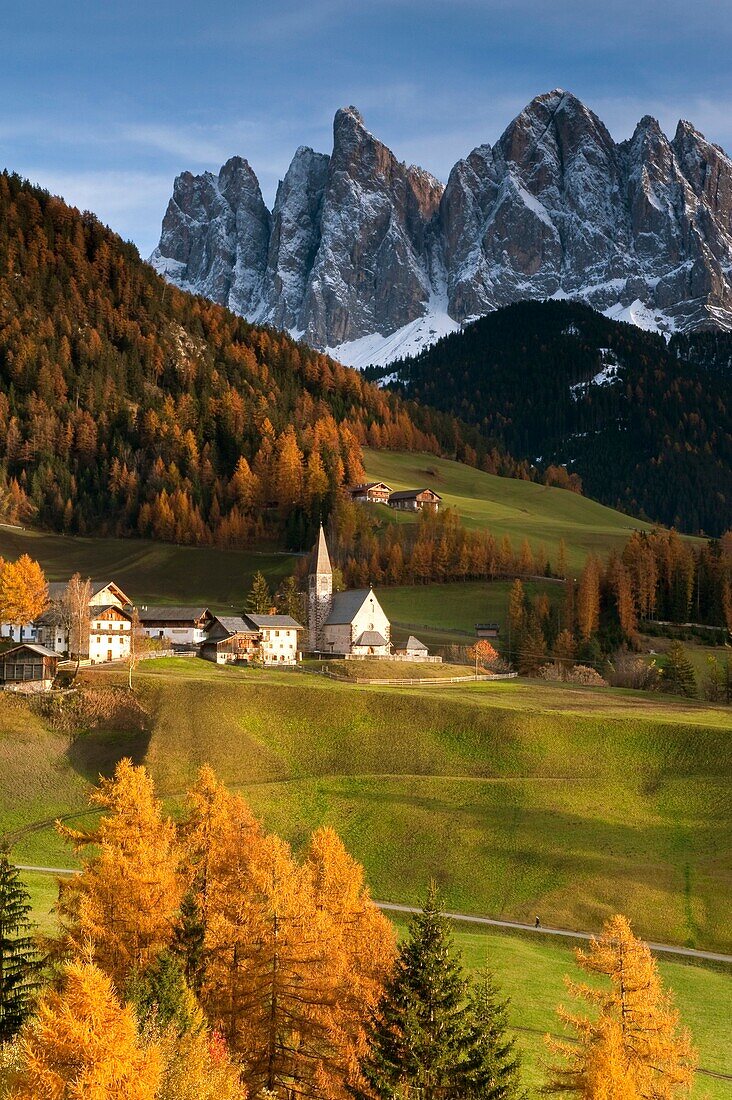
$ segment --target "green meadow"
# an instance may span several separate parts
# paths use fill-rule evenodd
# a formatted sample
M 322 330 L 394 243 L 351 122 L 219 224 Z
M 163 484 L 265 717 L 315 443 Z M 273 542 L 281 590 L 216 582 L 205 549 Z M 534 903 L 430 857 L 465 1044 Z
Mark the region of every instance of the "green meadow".
M 229 786 L 242 792 L 268 826 L 300 847 L 313 827 L 333 823 L 354 855 L 363 862 L 375 898 L 419 904 L 430 878 L 435 878 L 450 909 L 530 922 L 538 912 L 544 924 L 594 931 L 616 910 L 629 914 L 638 933 L 649 939 L 732 953 L 732 745 L 729 710 L 628 692 L 571 688 L 525 681 L 392 688 L 358 687 L 308 674 L 218 668 L 198 660 L 184 658 L 153 662 L 135 675 L 149 718 L 145 730 L 107 729 L 70 735 L 54 732 L 25 704 L 0 696 L 0 831 L 10 833 L 18 863 L 73 868 L 73 854 L 51 825 L 55 817 L 90 825 L 87 797 L 91 785 L 125 754 L 149 767 L 170 810 L 178 814 L 186 787 L 202 764 L 209 761 Z M 534 1089 L 542 1082 L 543 1033 L 557 1030 L 554 1006 L 565 998 L 563 977 L 575 967 L 567 942 L 460 927 L 455 935 L 469 968 L 490 964 L 511 999 L 510 1019 L 524 1056 L 526 1082 Z M 728 971 L 662 959 L 661 968 L 700 1050 L 703 1068 L 730 1075 L 732 976 Z M 54 927 L 55 880 L 49 875 L 27 874 L 36 918 L 47 931 Z M 693 1100 L 732 1097 L 731 1081 L 700 1074 Z M 122 673 L 89 672 L 88 682 L 122 682 Z
M 11 832 L 84 809 L 87 785 L 125 753 L 149 766 L 163 796 L 175 807 L 201 764 L 209 761 L 228 784 L 242 791 L 268 825 L 299 846 L 321 822 L 332 823 L 365 866 L 375 894 L 385 900 L 418 902 L 430 877 L 438 882 L 451 909 L 523 921 L 539 912 L 545 924 L 593 930 L 613 911 L 627 911 L 640 933 L 654 940 L 731 951 L 732 746 L 729 710 L 609 690 L 573 689 L 518 681 L 396 688 L 356 687 L 305 673 L 270 673 L 218 668 L 192 658 L 157 662 L 136 677 L 150 717 L 148 729 L 131 733 L 111 729 L 69 738 L 52 732 L 18 705 L 0 698 L 0 827 Z M 70 854 L 50 826 L 19 834 L 15 850 L 18 862 L 69 867 Z

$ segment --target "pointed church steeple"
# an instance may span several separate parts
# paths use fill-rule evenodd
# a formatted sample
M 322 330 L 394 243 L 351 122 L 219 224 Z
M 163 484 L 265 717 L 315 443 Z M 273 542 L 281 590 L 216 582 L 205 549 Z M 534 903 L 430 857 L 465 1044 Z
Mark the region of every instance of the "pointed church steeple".
M 322 523 L 320 523 L 319 534 L 314 553 L 311 573 L 315 575 L 332 575 L 332 569 L 326 540 Z
M 310 650 L 315 652 L 321 649 L 323 627 L 331 611 L 333 603 L 333 573 L 324 530 L 321 522 L 317 543 L 312 553 L 310 573 L 308 579 L 308 629 Z

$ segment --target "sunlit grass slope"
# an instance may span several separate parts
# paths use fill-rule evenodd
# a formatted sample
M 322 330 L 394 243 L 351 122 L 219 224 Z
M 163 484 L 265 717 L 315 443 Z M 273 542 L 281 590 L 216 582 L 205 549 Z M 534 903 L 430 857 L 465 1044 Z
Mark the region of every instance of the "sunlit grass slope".
M 651 526 L 580 495 L 565 490 L 488 474 L 459 463 L 422 454 L 367 450 L 365 454 L 365 466 L 370 479 L 385 481 L 394 489 L 430 486 L 442 496 L 445 504 L 455 509 L 468 527 L 489 527 L 498 538 L 508 534 L 517 550 L 526 537 L 536 552 L 543 543 L 551 561 L 555 560 L 560 540 L 565 539 L 569 565 L 579 570 L 590 551 L 605 557 L 612 549 L 621 549 L 634 528 Z
M 615 910 L 627 911 L 642 934 L 657 940 L 732 949 L 732 859 L 732 744 L 729 712 L 610 692 L 574 691 L 519 683 L 403 688 L 358 688 L 303 675 L 228 671 L 181 659 L 137 675 L 152 715 L 149 738 L 112 732 L 68 740 L 33 723 L 21 731 L 15 716 L 1 709 L 3 766 L 0 775 L 0 826 L 8 828 L 83 808 L 85 784 L 126 752 L 148 763 L 163 793 L 174 805 L 202 762 L 211 762 L 227 783 L 242 789 L 269 825 L 300 846 L 311 829 L 323 822 L 334 823 L 355 855 L 365 863 L 375 894 L 387 900 L 416 901 L 434 876 L 454 909 L 527 920 L 539 910 L 547 924 L 593 929 Z M 20 861 L 68 865 L 69 855 L 50 829 L 25 836 L 16 849 Z

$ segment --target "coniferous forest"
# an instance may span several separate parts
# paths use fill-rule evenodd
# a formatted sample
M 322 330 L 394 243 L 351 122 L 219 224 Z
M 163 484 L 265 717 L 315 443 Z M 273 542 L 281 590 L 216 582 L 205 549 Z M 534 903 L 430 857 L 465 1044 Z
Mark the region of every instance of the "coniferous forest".
M 544 464 L 557 462 L 580 476 L 585 494 L 629 513 L 693 533 L 720 535 L 732 520 L 732 334 L 712 331 L 666 337 L 610 320 L 586 306 L 568 301 L 521 302 L 491 314 L 398 365 L 393 390 L 480 427 L 483 434 L 496 439 L 517 458 Z M 376 378 L 388 372 L 371 369 L 366 376 Z
M 413 406 L 365 381 L 361 375 L 271 329 L 254 326 L 219 306 L 171 288 L 140 258 L 134 245 L 122 241 L 91 214 L 81 213 L 17 176 L 0 174 L 0 510 L 5 518 L 78 534 L 144 535 L 181 543 L 241 546 L 263 536 L 283 537 L 294 547 L 311 539 L 310 518 L 328 515 L 341 488 L 364 479 L 360 445 L 448 453 L 478 463 L 488 451 L 475 428 L 458 425 L 454 417 Z M 529 476 L 529 469 L 492 450 L 490 463 L 499 472 Z

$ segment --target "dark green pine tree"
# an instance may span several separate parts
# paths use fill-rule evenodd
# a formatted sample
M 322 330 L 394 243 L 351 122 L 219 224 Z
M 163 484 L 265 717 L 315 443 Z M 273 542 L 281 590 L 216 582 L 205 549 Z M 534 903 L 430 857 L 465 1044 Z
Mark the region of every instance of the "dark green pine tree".
M 160 1029 L 172 1023 L 182 1033 L 188 1032 L 195 1022 L 193 1013 L 196 1001 L 192 999 L 183 971 L 180 960 L 165 950 L 143 974 L 134 974 L 126 985 L 125 999 L 134 1006 L 138 1018 L 143 1024 L 154 1022 Z
M 361 1067 L 372 1094 L 385 1100 L 407 1095 L 419 1096 L 421 1100 L 444 1100 L 461 1095 L 462 1079 L 461 1073 L 466 1041 L 466 984 L 460 963 L 455 956 L 448 923 L 441 914 L 437 892 L 433 885 L 430 889 L 423 911 L 411 920 L 408 938 L 400 948 L 396 964 L 371 1029 L 369 1053 Z
M 171 951 L 180 962 L 187 983 L 195 993 L 199 992 L 202 984 L 205 967 L 204 951 L 206 930 L 201 910 L 193 891 L 189 891 L 183 896 Z
M 693 666 L 686 652 L 680 642 L 674 640 L 668 648 L 663 669 L 663 681 L 664 689 L 672 693 L 692 698 L 697 696 L 696 678 Z
M 465 1085 L 462 1095 L 468 1100 L 524 1100 L 526 1094 L 520 1082 L 520 1059 L 515 1047 L 515 1041 L 508 1033 L 507 1000 L 501 998 L 491 973 L 485 969 L 471 988 L 468 1000 L 468 1031 L 466 1049 L 466 1063 L 463 1071 Z
M 527 617 L 524 629 L 522 633 L 519 645 L 517 666 L 519 671 L 522 675 L 535 675 L 546 660 L 546 642 L 538 615 L 532 610 Z
M 269 587 L 265 578 L 261 571 L 257 571 L 253 578 L 252 586 L 248 595 L 245 606 L 244 613 L 259 614 L 268 614 L 271 610 L 273 604 L 273 600 Z
M 33 936 L 33 928 L 28 918 L 31 908 L 29 897 L 17 870 L 10 861 L 8 847 L 3 845 L 0 849 L 0 1045 L 12 1039 L 32 1010 L 35 996 L 40 984 L 41 961 Z

